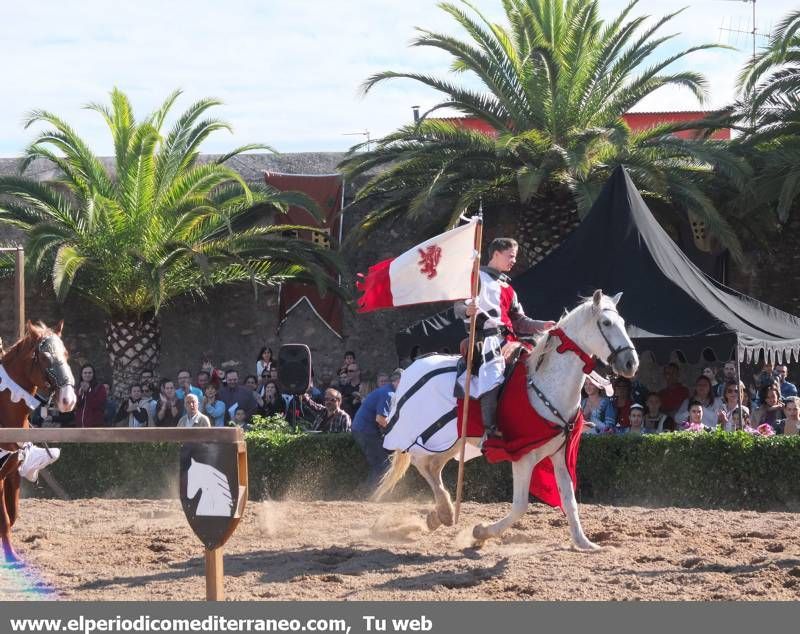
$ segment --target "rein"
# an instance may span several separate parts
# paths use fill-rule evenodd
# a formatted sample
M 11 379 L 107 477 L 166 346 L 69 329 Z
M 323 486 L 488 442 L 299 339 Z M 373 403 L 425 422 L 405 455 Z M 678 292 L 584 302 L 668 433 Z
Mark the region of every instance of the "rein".
M 594 370 L 596 363 L 595 359 L 589 355 L 559 327 L 550 331 L 549 334 L 557 337 L 561 340 L 561 344 L 556 348 L 556 352 L 563 354 L 568 351 L 576 354 L 584 364 L 583 369 L 583 374 L 589 374 Z

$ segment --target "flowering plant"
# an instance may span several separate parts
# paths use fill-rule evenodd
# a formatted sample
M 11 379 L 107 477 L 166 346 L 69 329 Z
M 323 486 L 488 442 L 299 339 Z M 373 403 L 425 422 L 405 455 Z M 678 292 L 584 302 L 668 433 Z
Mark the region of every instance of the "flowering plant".
M 683 431 L 696 432 L 701 432 L 707 430 L 702 423 L 692 423 L 687 420 L 682 423 L 681 428 Z

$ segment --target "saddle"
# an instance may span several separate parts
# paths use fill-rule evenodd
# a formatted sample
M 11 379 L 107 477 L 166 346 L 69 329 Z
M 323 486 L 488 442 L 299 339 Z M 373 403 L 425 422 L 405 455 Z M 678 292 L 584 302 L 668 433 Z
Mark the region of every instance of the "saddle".
M 516 341 L 506 341 L 501 348 L 501 353 L 505 361 L 507 379 L 513 366 L 518 360 L 523 351 L 527 349 L 524 343 Z M 459 347 L 460 358 L 458 365 L 458 376 L 466 369 L 469 339 L 465 338 L 460 342 Z M 482 356 L 482 341 L 476 341 L 473 353 L 472 375 L 477 376 L 481 364 Z

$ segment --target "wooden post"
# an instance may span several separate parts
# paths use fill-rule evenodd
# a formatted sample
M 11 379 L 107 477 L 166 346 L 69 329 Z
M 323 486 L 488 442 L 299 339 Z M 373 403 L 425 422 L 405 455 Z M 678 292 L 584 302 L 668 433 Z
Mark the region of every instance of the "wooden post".
M 15 318 L 17 325 L 17 336 L 18 340 L 23 338 L 25 333 L 25 295 L 24 272 L 24 251 L 22 247 L 17 247 L 15 254 L 15 275 L 14 298 L 15 296 L 14 309 Z
M 739 337 L 737 333 L 736 340 L 735 356 L 736 360 L 736 382 L 737 404 L 739 413 L 740 425 L 741 430 L 744 431 L 745 424 L 742 399 L 742 391 L 741 386 L 743 383 L 740 373 L 739 346 Z M 732 420 L 731 431 L 737 431 L 737 430 Z M 725 397 L 724 386 L 723 387 L 723 402 Z
M 206 594 L 206 600 L 211 601 L 221 601 L 225 600 L 223 579 L 224 575 L 223 566 L 223 554 L 222 547 L 211 550 L 205 549 L 205 556 Z
M 481 245 L 482 241 L 482 219 L 478 219 L 476 228 L 475 247 L 476 256 L 473 265 L 472 282 L 472 304 L 476 309 L 470 319 L 469 340 L 468 345 L 464 403 L 461 424 L 461 445 L 459 459 L 454 518 L 454 523 L 458 524 L 463 488 L 465 457 L 465 451 L 467 439 L 467 427 L 470 399 L 470 386 L 472 373 L 473 355 L 475 345 L 477 312 L 477 297 L 479 285 Z

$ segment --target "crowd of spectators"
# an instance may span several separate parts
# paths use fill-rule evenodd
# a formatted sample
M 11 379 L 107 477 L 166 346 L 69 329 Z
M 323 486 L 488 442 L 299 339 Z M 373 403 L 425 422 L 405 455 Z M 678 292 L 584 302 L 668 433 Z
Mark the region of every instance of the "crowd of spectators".
M 76 389 L 78 401 L 74 411 L 65 415 L 51 409 L 43 419 L 38 411 L 31 422 L 36 425 L 92 427 L 105 426 L 138 427 L 220 427 L 233 424 L 248 429 L 255 417 L 283 417 L 290 425 L 314 433 L 351 433 L 369 464 L 368 488 L 376 485 L 388 464 L 388 452 L 383 449 L 382 440 L 392 399 L 403 371 L 377 372 L 374 384 L 364 380 L 354 352 L 347 351 L 330 385 L 312 384 L 304 394 L 283 393 L 279 380 L 277 363 L 270 348 L 264 346 L 257 355 L 254 375 L 234 368 L 221 370 L 205 357 L 196 373 L 182 367 L 173 378 L 165 377 L 156 382 L 153 372 L 145 370 L 120 403 L 114 400 L 108 385 L 98 381 L 93 365 L 87 364 L 80 369 L 80 381 Z M 764 364 L 747 385 L 737 377 L 737 363 L 729 362 L 720 368 L 706 366 L 688 387 L 682 380 L 680 365 L 672 362 L 663 367 L 663 386 L 651 389 L 638 379 L 616 378 L 611 386 L 594 382 L 590 376 L 585 382 L 581 404 L 587 434 L 651 434 L 678 431 L 741 431 L 762 435 L 800 433 L 800 403 L 797 387 L 789 381 L 787 366 Z
M 271 348 L 264 346 L 257 354 L 252 374 L 232 368 L 225 370 L 215 367 L 209 358 L 203 358 L 195 374 L 188 368 L 179 369 L 174 378 L 165 377 L 156 383 L 152 370 L 142 372 L 139 382 L 131 386 L 127 397 L 118 402 L 113 399 L 108 384 L 100 382 L 90 363 L 80 367 L 77 406 L 73 412 L 64 415 L 52 410 L 33 424 L 86 427 L 109 426 L 141 427 L 250 425 L 254 416 L 283 416 L 294 425 L 311 431 L 332 433 L 351 432 L 356 415 L 367 396 L 377 388 L 390 393 L 392 384 L 389 373 L 378 372 L 374 383 L 363 380 L 355 352 L 346 352 L 335 376 L 327 386 L 313 383 L 304 395 L 284 394 L 278 381 L 278 367 Z M 585 433 L 660 433 L 679 430 L 743 430 L 761 434 L 797 433 L 798 389 L 789 379 L 787 366 L 764 363 L 747 384 L 737 378 L 737 363 L 729 362 L 720 367 L 706 366 L 688 387 L 682 379 L 680 365 L 672 362 L 663 367 L 663 384 L 651 390 L 638 379 L 616 378 L 608 395 L 588 378 L 585 382 L 581 406 L 586 423 Z M 370 420 L 370 433 L 379 431 Z
M 788 366 L 765 363 L 747 385 L 737 377 L 737 364 L 729 361 L 721 368 L 706 366 L 690 388 L 682 382 L 680 365 L 671 362 L 663 368 L 664 388 L 652 390 L 636 379 L 616 378 L 607 395 L 589 378 L 585 381 L 581 406 L 585 421 L 584 433 L 661 433 L 673 431 L 744 431 L 759 435 L 798 434 L 798 391 L 796 386 L 788 380 Z
M 283 416 L 294 425 L 311 431 L 335 433 L 351 431 L 352 421 L 365 397 L 375 388 L 389 384 L 389 374 L 378 371 L 375 384 L 363 379 L 354 351 L 346 351 L 336 376 L 326 385 L 312 384 L 304 395 L 283 393 L 278 378 L 278 367 L 271 348 L 264 346 L 257 355 L 251 375 L 247 370 L 216 368 L 209 358 L 202 359 L 199 370 L 194 373 L 188 368 L 181 368 L 173 378 L 165 377 L 157 381 L 150 370 L 143 371 L 137 382 L 130 386 L 127 397 L 118 401 L 113 398 L 109 384 L 98 382 L 93 365 L 87 364 L 80 368 L 80 382 L 76 388 L 78 403 L 73 413 L 61 414 L 52 408 L 44 417 L 37 411 L 33 421 L 35 425 L 76 427 L 120 426 L 126 427 L 223 426 L 236 424 L 248 429 L 254 416 L 268 417 Z
M 393 373 L 377 372 L 375 384 L 364 380 L 354 352 L 347 350 L 335 378 L 327 385 L 316 385 L 314 379 L 305 394 L 283 393 L 278 377 L 278 368 L 271 349 L 265 346 L 259 352 L 254 364 L 255 375 L 232 368 L 221 370 L 205 357 L 194 375 L 189 368 L 181 368 L 173 378 L 164 377 L 157 381 L 152 371 L 143 371 L 137 382 L 130 386 L 127 396 L 118 402 L 113 398 L 109 384 L 98 382 L 93 365 L 86 364 L 80 370 L 80 381 L 76 388 L 78 400 L 73 412 L 62 414 L 54 409 L 34 413 L 30 422 L 38 426 L 91 427 L 111 426 L 126 427 L 219 427 L 234 425 L 247 429 L 252 425 L 255 417 L 283 417 L 289 425 L 314 433 L 352 433 L 371 469 L 367 485 L 374 488 L 388 464 L 388 453 L 382 446 L 383 430 L 386 426 L 392 397 L 403 371 L 397 369 Z

